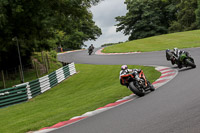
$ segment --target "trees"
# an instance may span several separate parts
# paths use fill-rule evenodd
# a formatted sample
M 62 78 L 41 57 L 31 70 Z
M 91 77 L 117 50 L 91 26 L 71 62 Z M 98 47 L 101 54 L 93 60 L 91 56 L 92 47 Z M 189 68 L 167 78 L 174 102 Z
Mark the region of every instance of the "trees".
M 0 63 L 1 63 L 0 67 L 12 66 L 17 64 L 17 56 L 14 57 L 13 54 L 17 54 L 16 49 L 16 42 L 12 42 L 12 38 L 17 37 L 19 41 L 21 54 L 24 62 L 28 61 L 32 52 L 35 51 L 48 50 L 54 48 L 62 42 L 62 45 L 68 47 L 68 45 L 72 48 L 80 48 L 83 44 L 83 42 L 90 39 L 94 40 L 101 35 L 101 30 L 95 24 L 92 19 L 92 15 L 89 11 L 88 8 L 96 4 L 102 0 L 64 0 L 60 1 L 54 0 L 49 1 L 47 0 L 4 0 L 0 2 Z M 63 38 L 59 38 L 60 32 L 64 33 L 63 34 Z M 12 59 L 12 64 L 7 62 Z
M 127 8 L 128 12 L 127 12 L 126 16 L 120 16 L 116 17 L 116 21 L 120 22 L 115 26 L 119 26 L 117 27 L 117 31 L 123 31 L 125 35 L 130 35 L 129 38 L 129 40 L 131 40 L 148 37 L 161 34 L 167 33 L 167 28 L 166 17 L 163 13 L 164 4 L 162 1 L 158 0 L 126 0 L 125 3 L 126 5 L 127 3 Z
M 197 0 L 198 6 L 198 7 L 195 13 L 196 13 L 196 19 L 197 27 L 200 28 L 200 0 Z
M 66 48 L 77 49 L 82 47 L 80 46 L 83 46 L 85 41 L 90 40 L 96 40 L 102 33 L 100 28 L 96 26 L 94 21 L 92 19 L 92 13 L 88 12 L 86 12 L 85 15 L 78 20 L 76 20 L 77 25 L 70 25 L 71 30 L 65 30 L 66 34 L 66 38 L 62 46 L 65 48 L 68 47 Z
M 179 3 L 175 6 L 177 6 L 177 10 L 176 15 L 177 19 L 173 21 L 170 27 L 169 26 L 169 31 L 172 32 L 183 31 L 192 30 L 197 28 L 196 21 L 196 16 L 195 11 L 197 8 L 197 0 L 179 0 Z
M 126 0 L 125 3 L 127 5 L 127 9 L 128 11 L 125 16 L 120 16 L 116 17 L 116 21 L 118 22 L 117 27 L 117 31 L 123 31 L 124 35 L 129 35 L 129 40 L 139 39 L 156 35 L 163 34 L 170 32 L 174 32 L 190 30 L 197 29 L 197 24 L 200 25 L 200 19 L 199 21 L 200 13 L 199 9 L 198 9 L 195 15 L 195 11 L 197 8 L 197 0 Z

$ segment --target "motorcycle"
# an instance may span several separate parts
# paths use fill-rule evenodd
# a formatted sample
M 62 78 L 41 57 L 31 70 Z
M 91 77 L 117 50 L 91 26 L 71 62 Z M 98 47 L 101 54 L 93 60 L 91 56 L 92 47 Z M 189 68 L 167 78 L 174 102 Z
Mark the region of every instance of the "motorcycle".
M 179 58 L 176 57 L 173 53 L 173 52 L 168 49 L 167 51 L 166 49 L 166 58 L 169 62 L 170 60 L 172 65 L 177 64 L 178 66 L 178 60 L 180 62 L 182 66 L 187 67 L 189 66 L 193 68 L 197 68 L 196 67 L 194 60 L 189 54 L 189 53 L 184 51 L 181 53 Z
M 90 55 L 91 55 L 93 51 L 93 49 L 88 49 L 89 56 Z
M 155 89 L 153 85 L 146 79 L 144 74 L 142 70 L 141 71 L 137 76 L 135 73 L 134 73 L 123 75 L 121 76 L 121 80 L 122 84 L 127 86 L 133 93 L 140 97 L 144 96 L 147 92 L 152 91 L 156 90 Z M 138 76 L 137 78 L 135 77 Z

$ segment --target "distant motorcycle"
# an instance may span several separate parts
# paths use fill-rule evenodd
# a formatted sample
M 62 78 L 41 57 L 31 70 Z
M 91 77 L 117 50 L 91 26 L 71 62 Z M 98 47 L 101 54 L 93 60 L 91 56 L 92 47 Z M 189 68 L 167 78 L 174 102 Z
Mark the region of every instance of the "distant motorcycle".
M 93 53 L 93 49 L 88 49 L 89 56 L 90 55 Z
M 196 67 L 194 60 L 189 54 L 189 53 L 184 51 L 181 53 L 179 58 L 176 57 L 173 53 L 173 51 L 172 51 L 168 49 L 167 51 L 166 49 L 166 59 L 169 61 L 171 61 L 172 65 L 177 64 L 178 64 L 178 60 L 179 60 L 182 66 L 187 67 L 189 66 L 193 68 L 197 68 Z
M 135 73 L 128 74 L 124 75 L 121 76 L 122 83 L 127 85 L 128 88 L 135 94 L 140 97 L 144 96 L 146 93 L 146 92 L 150 91 L 154 91 L 155 89 L 153 85 L 147 80 L 146 79 L 144 74 L 142 70 L 141 71 L 138 76 L 139 76 L 139 80 L 138 77 L 137 79 Z

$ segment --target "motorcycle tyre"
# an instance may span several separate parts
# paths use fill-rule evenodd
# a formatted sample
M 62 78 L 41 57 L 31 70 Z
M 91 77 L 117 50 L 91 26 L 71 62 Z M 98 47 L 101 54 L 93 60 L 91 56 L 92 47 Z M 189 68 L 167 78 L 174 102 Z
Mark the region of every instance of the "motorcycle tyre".
M 166 51 L 166 58 L 169 62 L 171 54 L 169 51 Z
M 175 61 L 171 60 L 171 64 L 174 65 L 175 63 Z
M 149 86 L 150 90 L 149 88 L 150 91 L 155 91 L 155 87 L 148 81 Z
M 133 82 L 130 82 L 129 85 L 129 89 L 135 94 L 140 97 L 144 96 L 145 95 L 145 91 L 142 92 L 138 90 L 135 86 Z
M 193 68 L 196 68 L 196 65 L 193 63 L 195 62 L 193 62 L 188 59 L 186 59 L 185 62 L 190 66 Z
M 155 91 L 155 88 L 151 83 L 150 87 L 150 91 Z

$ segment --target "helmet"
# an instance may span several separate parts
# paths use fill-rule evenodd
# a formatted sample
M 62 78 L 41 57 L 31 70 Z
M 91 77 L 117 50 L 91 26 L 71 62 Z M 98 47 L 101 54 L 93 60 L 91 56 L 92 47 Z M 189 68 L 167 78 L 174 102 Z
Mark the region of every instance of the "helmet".
M 179 49 L 175 47 L 173 50 L 175 51 Z
M 178 48 L 174 48 L 173 50 L 175 54 L 178 54 Z
M 125 70 L 129 68 L 128 67 L 127 65 L 122 65 L 121 68 L 121 70 Z

